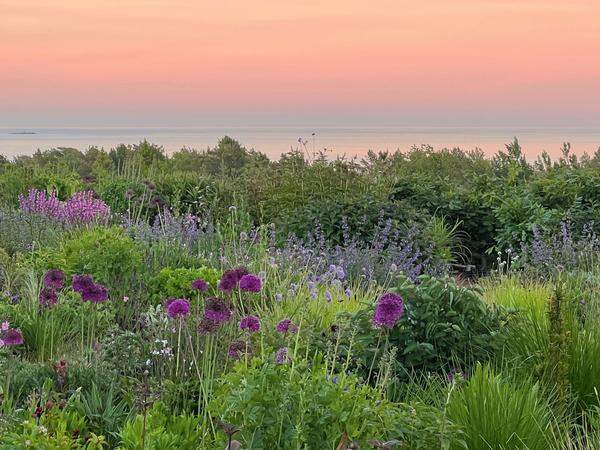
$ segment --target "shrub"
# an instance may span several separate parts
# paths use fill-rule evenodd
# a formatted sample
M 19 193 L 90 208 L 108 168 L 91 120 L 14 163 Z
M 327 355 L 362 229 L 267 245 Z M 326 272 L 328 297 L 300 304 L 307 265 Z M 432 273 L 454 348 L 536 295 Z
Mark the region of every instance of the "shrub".
M 74 232 L 56 248 L 41 257 L 45 269 L 52 268 L 61 268 L 67 275 L 80 274 L 91 274 L 96 282 L 103 284 L 113 290 L 124 292 L 128 290 L 134 277 L 142 275 L 143 268 L 141 251 L 132 239 L 120 228 L 114 227 L 100 227 Z
M 180 268 L 174 269 L 167 267 L 161 270 L 155 277 L 150 280 L 149 287 L 151 298 L 156 302 L 161 302 L 168 298 L 195 298 L 197 292 L 191 289 L 191 283 L 197 279 L 202 279 L 208 282 L 212 289 L 216 289 L 219 278 L 219 272 L 213 269 L 207 267 L 195 268 Z
M 279 448 L 284 449 L 307 448 L 335 448 L 346 431 L 350 440 L 364 445 L 370 439 L 386 440 L 392 438 L 402 439 L 411 448 L 433 448 L 442 441 L 454 438 L 455 429 L 431 409 L 423 406 L 396 405 L 382 398 L 379 392 L 358 382 L 353 376 L 327 374 L 326 370 L 316 367 L 309 369 L 303 364 L 295 366 L 255 360 L 248 366 L 240 362 L 233 370 L 222 378 L 209 407 L 211 414 L 240 429 L 240 438 L 245 448 Z
M 475 290 L 457 286 L 451 279 L 423 275 L 418 279 L 419 283 L 415 284 L 403 276 L 399 277 L 395 290 L 404 300 L 405 311 L 397 323 L 389 332 L 374 328 L 372 320 L 374 310 L 372 306 L 353 315 L 342 317 L 343 328 L 347 329 L 354 337 L 348 337 L 349 342 L 353 341 L 352 356 L 358 359 L 364 367 L 377 367 L 376 361 L 386 353 L 381 347 L 397 349 L 395 364 L 397 372 L 401 377 L 414 371 L 443 372 L 458 366 L 465 369 L 475 362 L 487 359 L 493 352 L 499 349 L 504 339 L 504 313 L 499 309 L 488 307 Z

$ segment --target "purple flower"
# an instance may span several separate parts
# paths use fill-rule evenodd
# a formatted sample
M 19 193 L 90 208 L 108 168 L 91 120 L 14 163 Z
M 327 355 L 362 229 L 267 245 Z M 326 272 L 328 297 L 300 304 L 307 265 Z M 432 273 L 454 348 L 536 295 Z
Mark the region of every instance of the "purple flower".
M 65 278 L 64 274 L 61 270 L 57 269 L 52 269 L 47 271 L 43 279 L 43 283 L 46 288 L 54 289 L 59 290 L 63 289 L 64 285 Z
M 221 291 L 228 292 L 232 290 L 237 286 L 241 279 L 244 275 L 248 274 L 248 270 L 242 267 L 234 269 L 225 271 L 222 276 L 220 281 L 218 287 Z
M 55 306 L 58 302 L 58 297 L 56 291 L 53 289 L 48 287 L 44 287 L 41 291 L 39 295 L 39 302 L 41 306 L 48 307 Z
M 91 275 L 73 275 L 72 280 L 72 287 L 74 291 L 80 293 L 94 285 L 93 279 Z
M 208 290 L 209 285 L 208 284 L 205 280 L 199 278 L 191 283 L 191 288 L 192 290 L 196 290 L 200 292 L 204 292 Z
M 107 288 L 100 284 L 93 284 L 85 288 L 81 294 L 83 301 L 89 301 L 93 303 L 100 303 L 108 300 L 108 292 Z
M 204 317 L 200 322 L 198 326 L 198 333 L 202 335 L 212 334 L 213 333 L 217 331 L 220 327 L 221 323 L 215 321 L 207 317 Z
M 251 274 L 246 274 L 240 279 L 239 284 L 240 290 L 248 292 L 260 292 L 262 285 L 261 279 L 255 275 Z
M 13 346 L 20 345 L 24 343 L 23 337 L 21 331 L 18 329 L 9 329 L 3 333 L 0 341 L 2 344 L 2 346 Z
M 292 322 L 290 319 L 283 319 L 277 324 L 276 329 L 277 332 L 285 334 L 286 333 L 295 333 L 298 331 L 298 327 L 294 324 Z
M 239 327 L 243 330 L 247 330 L 251 332 L 256 332 L 260 330 L 260 321 L 258 317 L 251 315 L 250 315 L 243 318 L 241 319 Z
M 228 354 L 229 358 L 234 359 L 239 359 L 245 354 L 249 352 L 249 343 L 243 341 L 234 341 L 229 345 L 228 350 Z
M 328 289 L 325 293 L 326 300 L 329 304 L 332 300 L 332 295 L 330 291 Z
M 206 300 L 204 316 L 208 319 L 219 324 L 225 323 L 231 319 L 232 313 L 231 309 L 226 301 L 222 299 L 214 297 L 211 297 Z
M 172 318 L 184 317 L 188 315 L 190 311 L 190 305 L 188 299 L 175 299 L 167 302 L 167 314 Z
M 289 350 L 287 347 L 283 347 L 279 349 L 278 349 L 275 355 L 275 360 L 277 364 L 284 364 L 288 363 L 292 360 L 289 356 Z
M 393 328 L 402 315 L 404 310 L 404 302 L 400 296 L 394 293 L 386 293 L 379 298 L 375 310 L 373 318 L 373 324 L 378 327 L 382 327 Z

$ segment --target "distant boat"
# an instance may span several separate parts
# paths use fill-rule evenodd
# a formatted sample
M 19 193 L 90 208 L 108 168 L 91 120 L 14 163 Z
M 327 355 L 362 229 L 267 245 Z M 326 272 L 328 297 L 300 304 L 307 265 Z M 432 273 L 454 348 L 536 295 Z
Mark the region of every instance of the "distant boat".
M 32 135 L 36 134 L 35 132 L 31 131 L 21 131 L 17 132 L 11 132 L 8 134 L 19 135 Z

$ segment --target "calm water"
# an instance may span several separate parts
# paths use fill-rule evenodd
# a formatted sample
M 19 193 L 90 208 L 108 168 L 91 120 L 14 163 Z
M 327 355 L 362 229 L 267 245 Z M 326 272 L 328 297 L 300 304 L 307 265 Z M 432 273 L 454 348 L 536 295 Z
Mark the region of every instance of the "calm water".
M 59 147 L 72 147 L 83 150 L 93 145 L 109 149 L 121 143 L 134 144 L 145 138 L 152 142 L 163 146 L 169 153 L 185 147 L 203 149 L 215 145 L 220 137 L 228 135 L 238 139 L 244 146 L 264 152 L 273 159 L 292 148 L 305 148 L 309 153 L 325 149 L 333 155 L 362 156 L 369 150 L 381 151 L 408 150 L 412 145 L 429 144 L 436 149 L 458 147 L 466 150 L 480 148 L 489 155 L 494 154 L 515 136 L 519 139 L 527 157 L 533 158 L 545 149 L 553 156 L 559 155 L 563 142 L 570 142 L 574 153 L 581 154 L 586 151 L 592 155 L 600 145 L 600 129 L 566 128 L 372 128 L 302 128 L 298 127 L 242 128 L 211 128 L 0 128 L 0 154 L 9 157 L 21 154 L 31 154 L 38 149 L 47 149 Z M 36 134 L 16 134 L 24 131 Z

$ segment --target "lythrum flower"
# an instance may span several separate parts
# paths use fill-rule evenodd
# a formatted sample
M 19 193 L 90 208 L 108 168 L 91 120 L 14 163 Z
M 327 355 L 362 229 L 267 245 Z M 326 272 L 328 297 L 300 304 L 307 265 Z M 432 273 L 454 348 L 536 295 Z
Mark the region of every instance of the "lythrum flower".
M 386 293 L 379 298 L 375 310 L 373 318 L 373 324 L 378 327 L 393 328 L 402 315 L 404 310 L 404 303 L 401 297 L 394 293 Z
M 256 332 L 260 330 L 260 321 L 258 317 L 251 315 L 244 317 L 240 322 L 240 329 L 245 330 L 247 330 L 251 332 Z
M 255 275 L 251 274 L 247 274 L 242 276 L 239 283 L 240 290 L 248 292 L 260 292 L 262 286 L 261 279 Z
M 184 317 L 188 315 L 190 311 L 190 305 L 187 299 L 175 299 L 167 303 L 167 314 L 172 318 Z
M 64 274 L 61 270 L 57 269 L 52 269 L 47 271 L 43 279 L 43 283 L 45 287 L 50 289 L 59 290 L 63 289 L 64 285 L 65 278 Z

